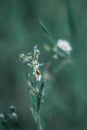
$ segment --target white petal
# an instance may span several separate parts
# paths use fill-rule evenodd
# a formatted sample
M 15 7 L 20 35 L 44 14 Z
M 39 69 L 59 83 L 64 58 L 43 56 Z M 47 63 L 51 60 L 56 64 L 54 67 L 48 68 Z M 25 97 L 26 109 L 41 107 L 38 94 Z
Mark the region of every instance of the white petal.
M 72 48 L 69 42 L 65 40 L 61 40 L 61 39 L 57 41 L 57 47 L 58 47 L 64 51 L 66 52 L 70 52 L 72 49 Z

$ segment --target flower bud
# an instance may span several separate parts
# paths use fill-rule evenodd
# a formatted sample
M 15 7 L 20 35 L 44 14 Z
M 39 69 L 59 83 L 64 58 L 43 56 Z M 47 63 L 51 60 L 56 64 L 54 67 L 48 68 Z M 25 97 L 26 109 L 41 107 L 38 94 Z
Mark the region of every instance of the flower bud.
M 16 108 L 17 107 L 11 106 L 10 105 L 9 109 L 11 113 L 15 112 Z
M 18 117 L 16 113 L 14 112 L 13 112 L 10 117 L 10 121 L 15 123 L 16 122 L 17 122 Z
M 2 122 L 5 118 L 5 116 L 2 112 L 0 115 L 0 119 Z

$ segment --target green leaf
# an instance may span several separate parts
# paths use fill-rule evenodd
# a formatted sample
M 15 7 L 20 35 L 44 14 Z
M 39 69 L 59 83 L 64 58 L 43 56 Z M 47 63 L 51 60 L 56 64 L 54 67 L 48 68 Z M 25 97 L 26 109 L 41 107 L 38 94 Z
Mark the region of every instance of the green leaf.
M 56 42 L 51 36 L 47 28 L 44 24 L 40 18 L 39 22 L 42 30 L 46 36 L 51 42 L 51 43 L 55 44 Z
M 39 112 L 43 103 L 44 97 L 45 85 L 45 80 L 44 80 L 41 85 L 39 90 L 39 94 L 37 95 L 38 101 L 37 106 Z
M 49 33 L 46 27 L 43 23 L 41 19 L 39 20 L 41 28 L 42 29 L 44 33 L 49 34 Z
M 35 120 L 35 116 L 37 111 L 37 98 L 35 93 L 31 90 L 30 91 L 30 96 L 31 106 L 33 113 L 32 113 L 34 117 Z

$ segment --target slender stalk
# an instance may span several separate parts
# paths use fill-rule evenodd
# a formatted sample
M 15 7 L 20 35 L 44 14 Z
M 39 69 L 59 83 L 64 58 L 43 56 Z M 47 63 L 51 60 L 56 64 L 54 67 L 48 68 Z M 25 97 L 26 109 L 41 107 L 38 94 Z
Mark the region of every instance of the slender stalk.
M 42 21 L 41 19 L 39 20 L 41 28 L 43 31 L 45 35 L 50 41 L 54 46 L 56 42 L 50 34 L 50 33 L 45 25 Z
M 40 114 L 38 112 L 37 116 L 37 120 L 35 122 L 35 129 L 33 130 L 43 130 L 42 126 L 41 125 Z

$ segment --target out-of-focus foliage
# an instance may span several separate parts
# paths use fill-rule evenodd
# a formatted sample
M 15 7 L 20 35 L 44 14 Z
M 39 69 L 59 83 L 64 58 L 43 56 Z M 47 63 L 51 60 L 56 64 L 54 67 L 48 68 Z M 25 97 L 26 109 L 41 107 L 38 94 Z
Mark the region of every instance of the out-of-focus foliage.
M 28 88 L 26 82 L 25 70 L 23 66 L 18 61 L 18 55 L 21 53 L 26 53 L 30 52 L 33 47 L 37 44 L 41 52 L 40 58 L 41 62 L 47 63 L 43 69 L 45 68 L 46 72 L 45 76 L 48 78 L 47 82 L 46 95 L 44 105 L 41 112 L 42 118 L 42 122 L 45 130 L 86 130 L 87 128 L 87 35 L 87 0 L 0 0 L 0 111 L 3 112 L 11 105 L 16 105 L 19 115 L 19 124 L 13 129 L 22 130 L 29 130 L 27 129 L 33 130 L 34 126 L 34 122 L 29 107 L 30 106 L 29 99 Z M 59 62 L 52 59 L 52 53 L 45 50 L 44 47 L 46 44 L 52 47 L 51 43 L 44 35 L 40 27 L 39 20 L 40 18 L 44 22 L 55 41 L 59 39 L 64 39 L 70 41 L 73 48 L 72 54 L 70 60 L 65 63 L 63 62 L 59 67 Z M 60 68 L 60 70 L 57 69 Z

